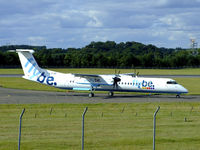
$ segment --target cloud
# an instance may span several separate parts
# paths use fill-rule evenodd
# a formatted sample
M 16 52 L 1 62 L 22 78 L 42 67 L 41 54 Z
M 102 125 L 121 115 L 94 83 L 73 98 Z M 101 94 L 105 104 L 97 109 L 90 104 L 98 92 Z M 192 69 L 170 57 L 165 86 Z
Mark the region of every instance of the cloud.
M 14 0 L 6 1 L 0 0 L 0 37 L 2 45 L 7 43 L 47 45 L 47 47 L 60 47 L 64 48 L 71 47 L 82 47 L 88 44 L 92 41 L 101 41 L 112 40 L 118 42 L 135 41 L 147 44 L 154 44 L 158 46 L 173 47 L 188 47 L 189 43 L 189 38 L 192 36 L 198 38 L 200 37 L 200 21 L 198 18 L 200 14 L 199 10 L 200 6 L 200 0 L 193 0 L 189 1 L 185 0 L 141 0 L 105 0 L 101 1 L 93 0 L 67 0 L 69 1 L 61 0 L 56 1 L 52 0 L 36 0 L 32 1 L 22 0 Z
M 158 0 L 156 4 L 157 7 L 168 8 L 172 8 L 170 9 L 175 8 L 192 8 L 199 7 L 200 5 L 200 1 L 198 0 L 188 0 L 190 1 L 186 0 Z
M 58 21 L 61 26 L 61 27 L 66 28 L 76 28 L 97 27 L 101 27 L 102 25 L 101 21 L 98 18 L 99 12 L 91 10 L 87 11 L 68 10 L 66 11 L 64 11 L 59 14 L 56 14 L 55 19 L 55 20 L 58 19 L 57 21 Z

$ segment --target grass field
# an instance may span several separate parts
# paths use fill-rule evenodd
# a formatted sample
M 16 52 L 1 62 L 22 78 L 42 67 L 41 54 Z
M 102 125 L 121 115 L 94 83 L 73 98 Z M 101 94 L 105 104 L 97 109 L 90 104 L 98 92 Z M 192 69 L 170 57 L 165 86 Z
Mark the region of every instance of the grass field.
M 19 116 L 23 108 L 27 108 L 23 118 L 22 136 L 21 143 L 21 149 L 24 150 L 74 150 L 81 149 L 81 116 L 86 106 L 88 106 L 88 112 L 86 113 L 85 124 L 85 149 L 90 150 L 147 150 L 152 149 L 153 115 L 159 104 L 161 108 L 157 116 L 157 124 L 156 149 L 163 150 L 198 150 L 200 146 L 200 103 L 180 102 L 178 103 L 142 103 L 120 104 L 50 104 L 18 105 L 0 105 L 0 150 L 12 150 L 17 149 L 18 135 Z M 49 114 L 52 107 L 52 115 Z
M 63 92 L 67 90 L 64 90 L 56 88 L 42 84 L 35 82 L 30 81 L 22 78 L 12 77 L 3 77 L 1 78 L 0 79 L 0 86 L 7 88 L 22 89 L 32 90 L 36 90 L 41 91 L 39 90 L 46 91 L 52 91 Z
M 200 75 L 200 68 L 189 68 L 187 69 L 135 69 L 118 69 L 116 70 L 117 72 L 120 71 L 120 73 L 134 73 L 135 71 L 140 73 L 142 75 Z M 48 69 L 51 70 L 66 73 L 77 73 L 94 74 L 115 74 L 115 69 L 94 69 L 88 68 L 82 69 L 84 68 L 74 69 L 69 68 L 65 69 L 50 69 L 52 68 Z M 0 69 L 0 74 L 23 74 L 23 70 L 21 69 Z
M 47 104 L 5 105 L 7 104 L 0 105 L 0 150 L 13 150 L 17 149 L 18 139 L 18 129 L 19 121 L 18 119 L 23 108 L 27 108 L 23 118 L 21 146 L 21 150 L 74 150 L 81 149 L 81 116 L 86 106 L 88 106 L 88 112 L 86 113 L 85 134 L 85 149 L 92 150 L 147 150 L 152 149 L 153 115 L 159 104 L 161 107 L 157 117 L 157 124 L 156 149 L 165 150 L 198 150 L 200 146 L 200 103 L 196 102 L 147 103 L 101 104 Z M 0 78 L 0 86 L 8 88 L 15 88 L 37 90 L 58 91 L 62 92 L 65 91 L 43 85 L 20 78 Z M 158 74 L 174 75 L 178 74 L 195 75 L 200 75 L 200 69 L 163 70 L 146 69 L 144 70 L 136 70 L 143 74 Z M 200 94 L 200 78 L 176 78 L 177 81 L 189 90 L 190 94 Z M 56 69 L 56 71 L 65 72 L 96 74 L 113 74 L 115 69 Z M 0 74 L 23 74 L 21 69 L 8 70 L 6 69 L 0 69 Z M 134 72 L 134 70 L 130 70 L 120 69 L 121 73 Z M 53 110 L 51 115 L 50 113 L 51 109 Z

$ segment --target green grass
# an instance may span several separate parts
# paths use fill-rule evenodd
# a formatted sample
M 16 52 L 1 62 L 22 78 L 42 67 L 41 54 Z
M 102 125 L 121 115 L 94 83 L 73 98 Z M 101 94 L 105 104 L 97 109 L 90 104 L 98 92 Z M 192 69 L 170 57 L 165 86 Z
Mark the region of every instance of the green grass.
M 27 108 L 23 118 L 23 123 L 21 145 L 21 150 L 60 150 L 64 149 L 71 150 L 81 149 L 81 115 L 87 105 L 89 108 L 86 114 L 85 135 L 85 149 L 92 150 L 119 150 L 123 149 L 128 150 L 147 150 L 152 149 L 152 126 L 153 114 L 159 104 L 161 107 L 157 119 L 157 132 L 156 149 L 169 150 L 169 149 L 178 150 L 195 150 L 200 148 L 200 121 L 199 117 L 200 113 L 200 103 L 195 102 L 172 102 L 170 103 L 142 103 L 120 104 L 37 104 L 15 105 L 0 105 L 0 150 L 10 150 L 17 149 L 18 135 L 19 116 L 23 108 Z M 64 91 L 20 78 L 0 78 L 0 86 L 8 88 L 15 88 L 36 90 L 59 91 Z M 149 69 L 136 70 L 143 74 L 158 74 L 174 75 L 178 74 L 195 75 L 200 75 L 200 69 L 161 70 Z M 200 94 L 200 82 L 199 78 L 176 78 L 177 81 L 189 90 L 190 94 Z M 65 72 L 96 74 L 113 74 L 115 69 L 55 69 L 56 71 Z M 8 70 L 6 69 L 0 69 L 0 74 L 23 74 L 21 69 Z M 120 69 L 121 73 L 134 72 L 134 70 Z M 50 115 L 51 108 L 53 108 L 52 114 Z M 186 117 L 187 122 L 183 121 Z M 124 108 L 124 112 L 122 113 L 123 108 Z
M 200 89 L 199 91 L 200 87 L 200 78 L 174 78 L 178 83 L 182 85 L 187 89 L 188 89 L 189 93 L 189 94 L 194 95 L 200 95 Z
M 137 72 L 138 72 L 142 75 L 199 75 L 200 73 L 200 68 L 189 68 L 187 69 L 136 69 L 136 73 Z M 94 74 L 115 74 L 115 69 L 97 69 L 85 68 L 73 69 L 69 68 L 65 69 L 51 69 L 51 68 L 48 70 L 52 70 L 65 73 L 77 73 Z M 23 73 L 22 69 L 0 69 L 0 74 L 23 74 Z M 120 71 L 120 73 L 134 73 L 135 71 L 134 69 L 117 69 L 117 72 Z
M 191 68 L 189 69 L 135 69 L 118 69 L 116 70 L 117 72 L 120 71 L 120 73 L 135 73 L 135 71 L 142 75 L 200 75 L 200 69 L 198 68 Z M 115 69 L 87 69 L 89 68 L 84 69 L 80 68 L 82 69 L 49 69 L 52 70 L 65 73 L 77 73 L 94 74 L 115 74 Z
M 21 69 L 0 69 L 0 74 L 23 74 L 23 70 Z
M 22 78 L 12 77 L 4 77 L 0 78 L 0 86 L 4 87 L 5 88 L 23 89 L 29 90 L 48 91 L 52 91 L 63 92 L 67 90 L 64 90 L 56 88 L 42 84 L 41 84 L 37 82 L 33 82 Z
M 92 150 L 96 149 L 97 150 L 147 150 L 152 149 L 152 130 L 153 114 L 159 104 L 161 108 L 157 116 L 157 123 L 156 146 L 157 149 L 167 150 L 171 149 L 176 150 L 197 150 L 200 146 L 200 107 L 200 103 L 181 102 L 173 103 L 142 103 L 120 104 L 36 104 L 32 105 L 28 104 L 24 105 L 0 105 L 0 150 L 10 150 L 17 149 L 19 116 L 23 108 L 27 108 L 23 118 L 21 146 L 21 150 L 67 150 L 72 150 L 81 149 L 81 116 L 86 106 L 88 106 L 88 112 L 86 113 L 85 124 L 85 149 Z M 50 115 L 51 108 L 53 108 L 52 114 Z M 186 117 L 187 122 L 183 121 Z

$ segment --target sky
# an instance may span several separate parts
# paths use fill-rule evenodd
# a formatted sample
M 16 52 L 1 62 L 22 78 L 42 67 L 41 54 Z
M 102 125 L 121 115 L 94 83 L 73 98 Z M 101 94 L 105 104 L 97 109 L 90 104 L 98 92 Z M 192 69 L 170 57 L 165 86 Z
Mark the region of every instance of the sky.
M 0 0 L 0 45 L 21 45 L 21 44 L 42 46 L 44 45 L 50 48 L 81 48 L 93 41 L 114 41 L 117 43 L 130 41 L 134 41 L 146 44 L 152 44 L 158 47 L 175 48 L 179 47 L 186 48 L 190 48 L 190 39 L 196 39 L 200 46 L 200 0 Z

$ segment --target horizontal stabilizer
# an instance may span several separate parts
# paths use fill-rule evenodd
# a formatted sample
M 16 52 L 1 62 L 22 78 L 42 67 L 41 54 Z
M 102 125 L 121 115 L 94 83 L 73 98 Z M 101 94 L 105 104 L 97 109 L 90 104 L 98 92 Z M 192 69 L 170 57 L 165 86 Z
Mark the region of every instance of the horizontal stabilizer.
M 16 49 L 16 52 L 29 52 L 33 54 L 35 51 L 31 49 Z
M 31 49 L 17 49 L 15 50 L 8 50 L 8 52 L 30 52 L 32 55 L 35 51 Z

